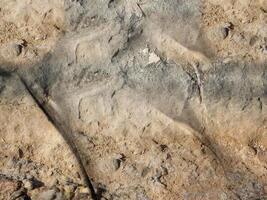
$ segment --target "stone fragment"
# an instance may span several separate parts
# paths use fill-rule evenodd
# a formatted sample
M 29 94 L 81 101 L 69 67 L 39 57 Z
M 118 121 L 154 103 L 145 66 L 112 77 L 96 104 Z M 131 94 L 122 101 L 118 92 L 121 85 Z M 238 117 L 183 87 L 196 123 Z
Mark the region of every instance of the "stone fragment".
M 25 179 L 27 180 L 24 180 L 22 181 L 24 186 L 27 190 L 31 190 L 34 189 L 32 181 Z
M 148 64 L 156 63 L 160 61 L 160 57 L 158 56 L 153 52 L 149 54 L 149 60 Z

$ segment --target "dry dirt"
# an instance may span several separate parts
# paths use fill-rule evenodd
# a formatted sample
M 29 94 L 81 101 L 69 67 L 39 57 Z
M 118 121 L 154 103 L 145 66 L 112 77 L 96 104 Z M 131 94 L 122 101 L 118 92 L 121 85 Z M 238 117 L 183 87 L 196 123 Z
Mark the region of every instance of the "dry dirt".
M 59 200 L 63 199 L 140 200 L 246 200 L 267 199 L 267 8 L 267 1 L 262 0 L 70 0 L 0 0 L 0 200 Z M 88 187 L 86 176 L 90 178 L 93 188 Z

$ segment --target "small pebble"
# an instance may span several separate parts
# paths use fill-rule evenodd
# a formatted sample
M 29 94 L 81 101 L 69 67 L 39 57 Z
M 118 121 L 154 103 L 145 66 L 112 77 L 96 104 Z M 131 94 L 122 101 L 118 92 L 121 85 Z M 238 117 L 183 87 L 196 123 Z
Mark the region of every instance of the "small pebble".
M 147 48 L 143 49 L 143 53 L 146 54 L 150 53 L 149 52 L 149 50 L 150 49 Z
M 227 38 L 229 34 L 230 30 L 231 29 L 229 24 L 227 24 L 223 26 L 221 25 L 217 26 L 219 25 L 213 27 L 208 33 L 208 35 L 207 35 L 210 40 L 215 42 L 217 41 L 221 41 Z
M 90 192 L 88 188 L 86 187 L 80 187 L 79 190 L 80 193 L 86 194 L 90 194 Z
M 220 29 L 222 39 L 224 39 L 228 36 L 229 32 L 229 29 L 225 27 L 222 27 L 221 30 Z
M 54 174 L 52 170 L 49 170 L 47 173 L 48 176 L 52 176 Z
M 115 171 L 119 169 L 121 164 L 121 160 L 119 159 L 114 159 L 113 162 L 114 169 Z
M 24 186 L 27 190 L 33 190 L 34 188 L 32 181 L 25 179 L 27 180 L 24 180 L 22 181 Z

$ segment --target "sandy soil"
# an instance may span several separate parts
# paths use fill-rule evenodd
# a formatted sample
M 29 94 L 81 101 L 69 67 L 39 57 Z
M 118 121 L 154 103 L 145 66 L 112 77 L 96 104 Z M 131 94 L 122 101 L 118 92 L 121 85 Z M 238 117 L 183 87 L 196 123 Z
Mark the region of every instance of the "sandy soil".
M 267 198 L 267 71 L 266 65 L 267 45 L 267 3 L 263 0 L 205 0 L 179 1 L 144 0 L 0 0 L 0 199 L 34 199 L 38 200 L 69 199 L 147 200 L 208 199 L 242 199 L 246 200 Z M 86 176 L 90 176 L 97 198 L 92 197 L 92 191 L 85 182 Z M 86 175 L 80 169 L 85 167 Z

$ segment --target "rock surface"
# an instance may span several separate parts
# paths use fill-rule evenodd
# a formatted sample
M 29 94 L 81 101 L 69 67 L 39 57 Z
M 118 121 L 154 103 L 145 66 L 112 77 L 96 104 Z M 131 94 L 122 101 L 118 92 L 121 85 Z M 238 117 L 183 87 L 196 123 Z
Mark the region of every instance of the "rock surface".
M 86 185 L 86 178 L 81 167 L 81 163 L 90 177 L 98 199 L 122 200 L 209 199 L 219 200 L 234 199 L 267 199 L 267 87 L 266 42 L 267 4 L 264 0 L 249 1 L 239 0 L 235 1 L 203 0 L 182 1 L 140 0 L 44 0 L 29 1 L 25 0 L 1 0 L 0 5 L 0 194 L 0 199 L 90 199 L 92 191 Z

